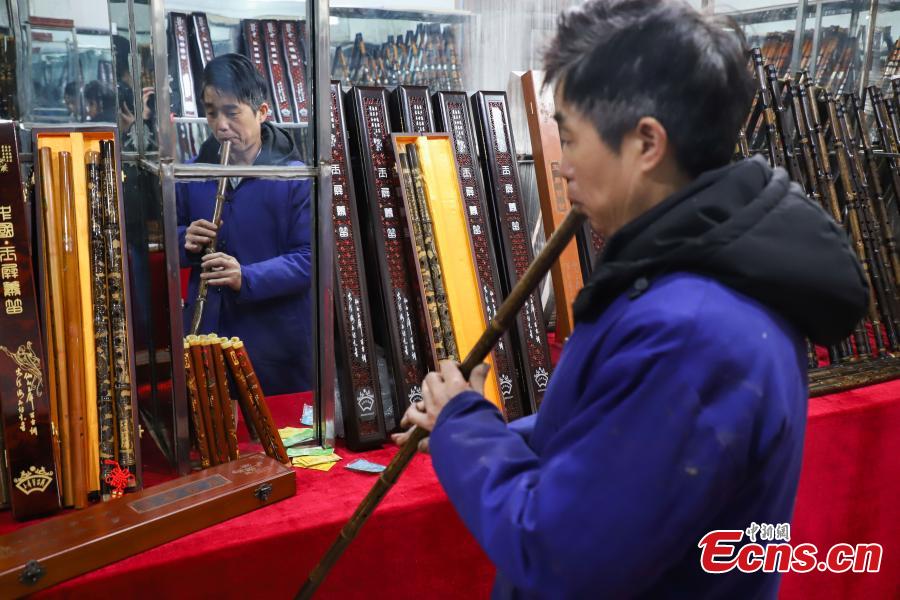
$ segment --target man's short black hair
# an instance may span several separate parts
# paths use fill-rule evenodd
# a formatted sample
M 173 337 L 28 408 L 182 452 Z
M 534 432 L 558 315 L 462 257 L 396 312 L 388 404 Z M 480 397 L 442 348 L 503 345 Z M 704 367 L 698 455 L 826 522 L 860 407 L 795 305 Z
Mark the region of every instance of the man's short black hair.
M 111 86 L 98 80 L 93 80 L 85 85 L 83 91 L 85 102 L 95 102 L 101 110 L 106 111 L 114 108 L 116 100 L 116 92 Z
M 255 112 L 267 99 L 267 83 L 248 58 L 240 54 L 230 53 L 215 58 L 207 64 L 203 73 L 201 90 L 205 91 L 207 87 L 212 87 L 220 93 L 234 96 L 241 103 L 249 104 Z
M 746 116 L 755 89 L 748 67 L 744 37 L 733 20 L 701 14 L 680 0 L 589 0 L 583 4 L 566 11 L 559 18 L 558 31 L 545 56 L 546 81 L 558 84 L 563 100 L 595 123 L 600 138 L 615 150 L 619 150 L 624 134 L 634 128 L 643 116 L 655 117 L 665 128 L 679 165 L 690 176 L 727 164 L 732 158 L 738 131 Z

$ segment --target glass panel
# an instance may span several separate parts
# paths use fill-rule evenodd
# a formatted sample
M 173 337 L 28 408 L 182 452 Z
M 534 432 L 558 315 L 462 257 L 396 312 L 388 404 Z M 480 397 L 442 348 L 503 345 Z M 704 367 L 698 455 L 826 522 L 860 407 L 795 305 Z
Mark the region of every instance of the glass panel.
M 8 3 L 0 3 L 0 118 L 9 119 L 18 119 L 18 106 L 16 80 L 16 54 L 15 37 L 11 28 Z
M 216 125 L 206 119 L 205 99 L 202 84 L 205 64 L 212 58 L 235 52 L 247 56 L 258 70 L 266 89 L 264 103 L 268 120 L 282 129 L 293 139 L 302 161 L 307 164 L 312 162 L 312 134 L 309 124 L 312 111 L 309 72 L 309 40 L 306 2 L 271 0 L 248 4 L 241 2 L 165 2 L 170 83 L 171 111 L 175 116 L 175 157 L 178 162 L 189 163 L 198 160 L 203 145 Z
M 202 305 L 197 333 L 239 338 L 243 342 L 276 425 L 281 427 L 314 425 L 315 348 L 315 312 L 316 292 L 312 285 L 313 261 L 313 234 L 311 223 L 316 187 L 311 179 L 228 178 L 216 248 L 206 264 L 212 276 L 202 301 L 200 276 L 204 269 L 196 241 L 202 238 L 207 222 L 212 220 L 219 186 L 218 179 L 181 179 L 174 184 L 178 214 L 180 262 L 185 287 L 182 320 L 185 335 L 190 332 L 198 307 Z M 239 426 L 239 439 L 246 436 L 246 429 Z M 237 409 L 241 421 L 248 418 Z
M 834 93 L 848 92 L 859 85 L 864 49 L 868 2 L 860 0 L 840 0 L 836 1 L 810 1 L 808 5 L 798 69 L 808 71 L 816 83 Z M 732 15 L 742 27 L 751 47 L 760 47 L 767 63 L 773 64 L 782 78 L 790 73 L 799 2 L 773 6 L 762 0 L 744 0 L 715 5 L 717 12 Z
M 137 51 L 135 71 L 133 78 L 139 85 L 141 92 L 139 101 L 142 108 L 142 118 L 136 122 L 143 127 L 138 131 L 138 145 L 142 155 L 147 156 L 155 155 L 158 150 L 158 143 L 156 126 L 157 122 L 157 107 L 155 83 L 154 56 L 151 31 L 151 14 L 149 0 L 134 0 L 132 8 L 134 23 L 134 31 Z
M 106 0 L 96 0 L 60 2 L 45 0 L 35 0 L 29 4 L 28 24 L 26 28 L 29 38 L 27 72 L 31 85 L 28 91 L 26 120 L 46 122 L 66 122 L 79 121 L 116 122 L 116 79 L 113 66 L 110 39 L 110 27 Z
M 885 93 L 890 90 L 890 81 L 900 76 L 900 6 L 897 2 L 879 3 L 876 24 L 876 30 L 873 50 L 872 73 L 870 77 L 870 84 L 880 85 Z
M 136 385 L 141 422 L 148 434 L 141 438 L 144 468 L 150 472 L 167 473 L 176 462 L 175 442 L 175 422 L 172 363 L 173 358 L 181 359 L 180 349 L 173 354 L 171 346 L 171 327 L 166 294 L 167 280 L 166 257 L 163 236 L 163 219 L 161 189 L 157 177 L 153 174 L 138 168 L 135 164 L 126 162 L 123 166 L 124 179 L 123 188 L 126 233 L 129 254 L 132 297 L 132 320 Z
M 387 9 L 369 9 L 340 6 L 345 3 L 333 3 L 330 16 L 331 70 L 333 79 L 341 80 L 345 88 L 354 85 L 426 85 L 435 90 L 463 90 L 464 65 L 460 50 L 462 24 L 469 21 L 469 12 L 455 10 L 453 2 L 428 2 L 428 11 L 421 11 L 420 6 L 399 2 L 387 3 Z

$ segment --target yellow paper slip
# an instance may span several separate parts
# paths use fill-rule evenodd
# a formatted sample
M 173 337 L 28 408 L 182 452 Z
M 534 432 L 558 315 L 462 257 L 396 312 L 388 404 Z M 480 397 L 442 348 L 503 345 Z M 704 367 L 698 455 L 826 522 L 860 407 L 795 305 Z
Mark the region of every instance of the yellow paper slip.
M 308 468 L 316 465 L 332 463 L 340 461 L 341 457 L 335 454 L 330 455 L 320 456 L 303 456 L 292 458 L 292 465 L 294 466 Z
M 296 435 L 306 430 L 308 428 L 286 427 L 277 429 L 282 439 L 291 436 Z
M 330 463 L 325 463 L 308 467 L 303 467 L 309 469 L 321 471 L 325 471 L 326 472 L 331 470 L 335 465 L 335 461 Z

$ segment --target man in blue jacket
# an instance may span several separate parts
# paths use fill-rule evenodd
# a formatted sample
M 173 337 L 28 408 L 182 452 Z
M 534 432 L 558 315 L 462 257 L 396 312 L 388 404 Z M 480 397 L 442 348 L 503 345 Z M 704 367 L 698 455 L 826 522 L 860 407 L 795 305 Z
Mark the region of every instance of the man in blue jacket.
M 240 337 L 244 342 L 265 394 L 290 393 L 312 389 L 311 221 L 310 223 L 310 180 L 272 180 L 252 178 L 231 178 L 220 224 L 211 223 L 215 201 L 217 181 L 178 183 L 177 196 L 181 265 L 192 267 L 184 314 L 185 332 L 189 329 L 200 280 L 205 278 L 210 286 L 199 331 Z M 231 140 L 229 164 L 301 166 L 299 153 L 291 136 L 266 121 L 268 110 L 266 84 L 249 60 L 241 55 L 229 54 L 215 58 L 204 70 L 202 98 L 212 136 L 201 146 L 197 163 L 219 163 L 220 143 Z M 217 252 L 203 256 L 203 249 L 217 236 Z
M 743 41 L 736 32 L 674 0 L 592 0 L 561 15 L 558 32 L 546 57 L 547 74 L 555 87 L 565 174 L 572 203 L 609 242 L 574 305 L 576 322 L 538 414 L 507 425 L 496 408 L 481 395 L 486 371 L 477 368 L 468 383 L 449 361 L 423 381 L 423 400 L 405 414 L 405 424 L 431 429 L 430 450 L 439 480 L 465 523 L 498 569 L 495 598 L 776 598 L 779 573 L 707 573 L 701 568 L 699 543 L 707 532 L 790 522 L 800 469 L 807 404 L 805 337 L 831 344 L 849 334 L 867 307 L 867 284 L 843 231 L 780 170 L 758 158 L 729 164 L 753 91 Z

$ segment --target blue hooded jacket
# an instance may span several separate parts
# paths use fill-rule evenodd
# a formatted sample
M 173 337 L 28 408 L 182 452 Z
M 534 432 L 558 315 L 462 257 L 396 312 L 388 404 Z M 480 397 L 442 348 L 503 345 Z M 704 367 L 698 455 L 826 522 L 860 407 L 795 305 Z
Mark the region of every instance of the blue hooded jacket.
M 242 283 L 239 293 L 225 287 L 210 286 L 199 332 L 240 337 L 244 342 L 264 393 L 270 395 L 308 390 L 313 388 L 313 359 L 311 286 L 312 264 L 310 207 L 311 182 L 307 180 L 275 180 L 243 178 L 235 189 L 228 189 L 218 236 L 218 250 L 236 258 L 241 265 Z M 199 283 L 201 254 L 187 252 L 183 246 L 187 225 L 198 219 L 212 220 L 217 183 L 211 180 L 178 183 L 176 187 L 180 257 L 182 266 L 192 266 L 187 297 L 183 312 L 185 334 L 189 330 Z M 262 149 L 254 165 L 301 166 L 294 141 L 288 134 L 266 122 L 262 126 Z M 218 163 L 219 144 L 212 136 L 202 146 L 197 162 Z
M 713 529 L 744 530 L 753 523 L 790 523 L 800 470 L 807 403 L 805 335 L 827 344 L 849 333 L 866 309 L 867 289 L 860 266 L 840 228 L 780 170 L 773 171 L 761 160 L 747 160 L 709 173 L 621 229 L 609 241 L 593 275 L 575 302 L 576 327 L 566 344 L 539 413 L 507 425 L 495 407 L 473 391 L 459 394 L 441 412 L 430 440 L 434 468 L 454 507 L 498 569 L 495 598 L 776 598 L 779 574 L 706 574 L 701 570 L 699 540 Z

